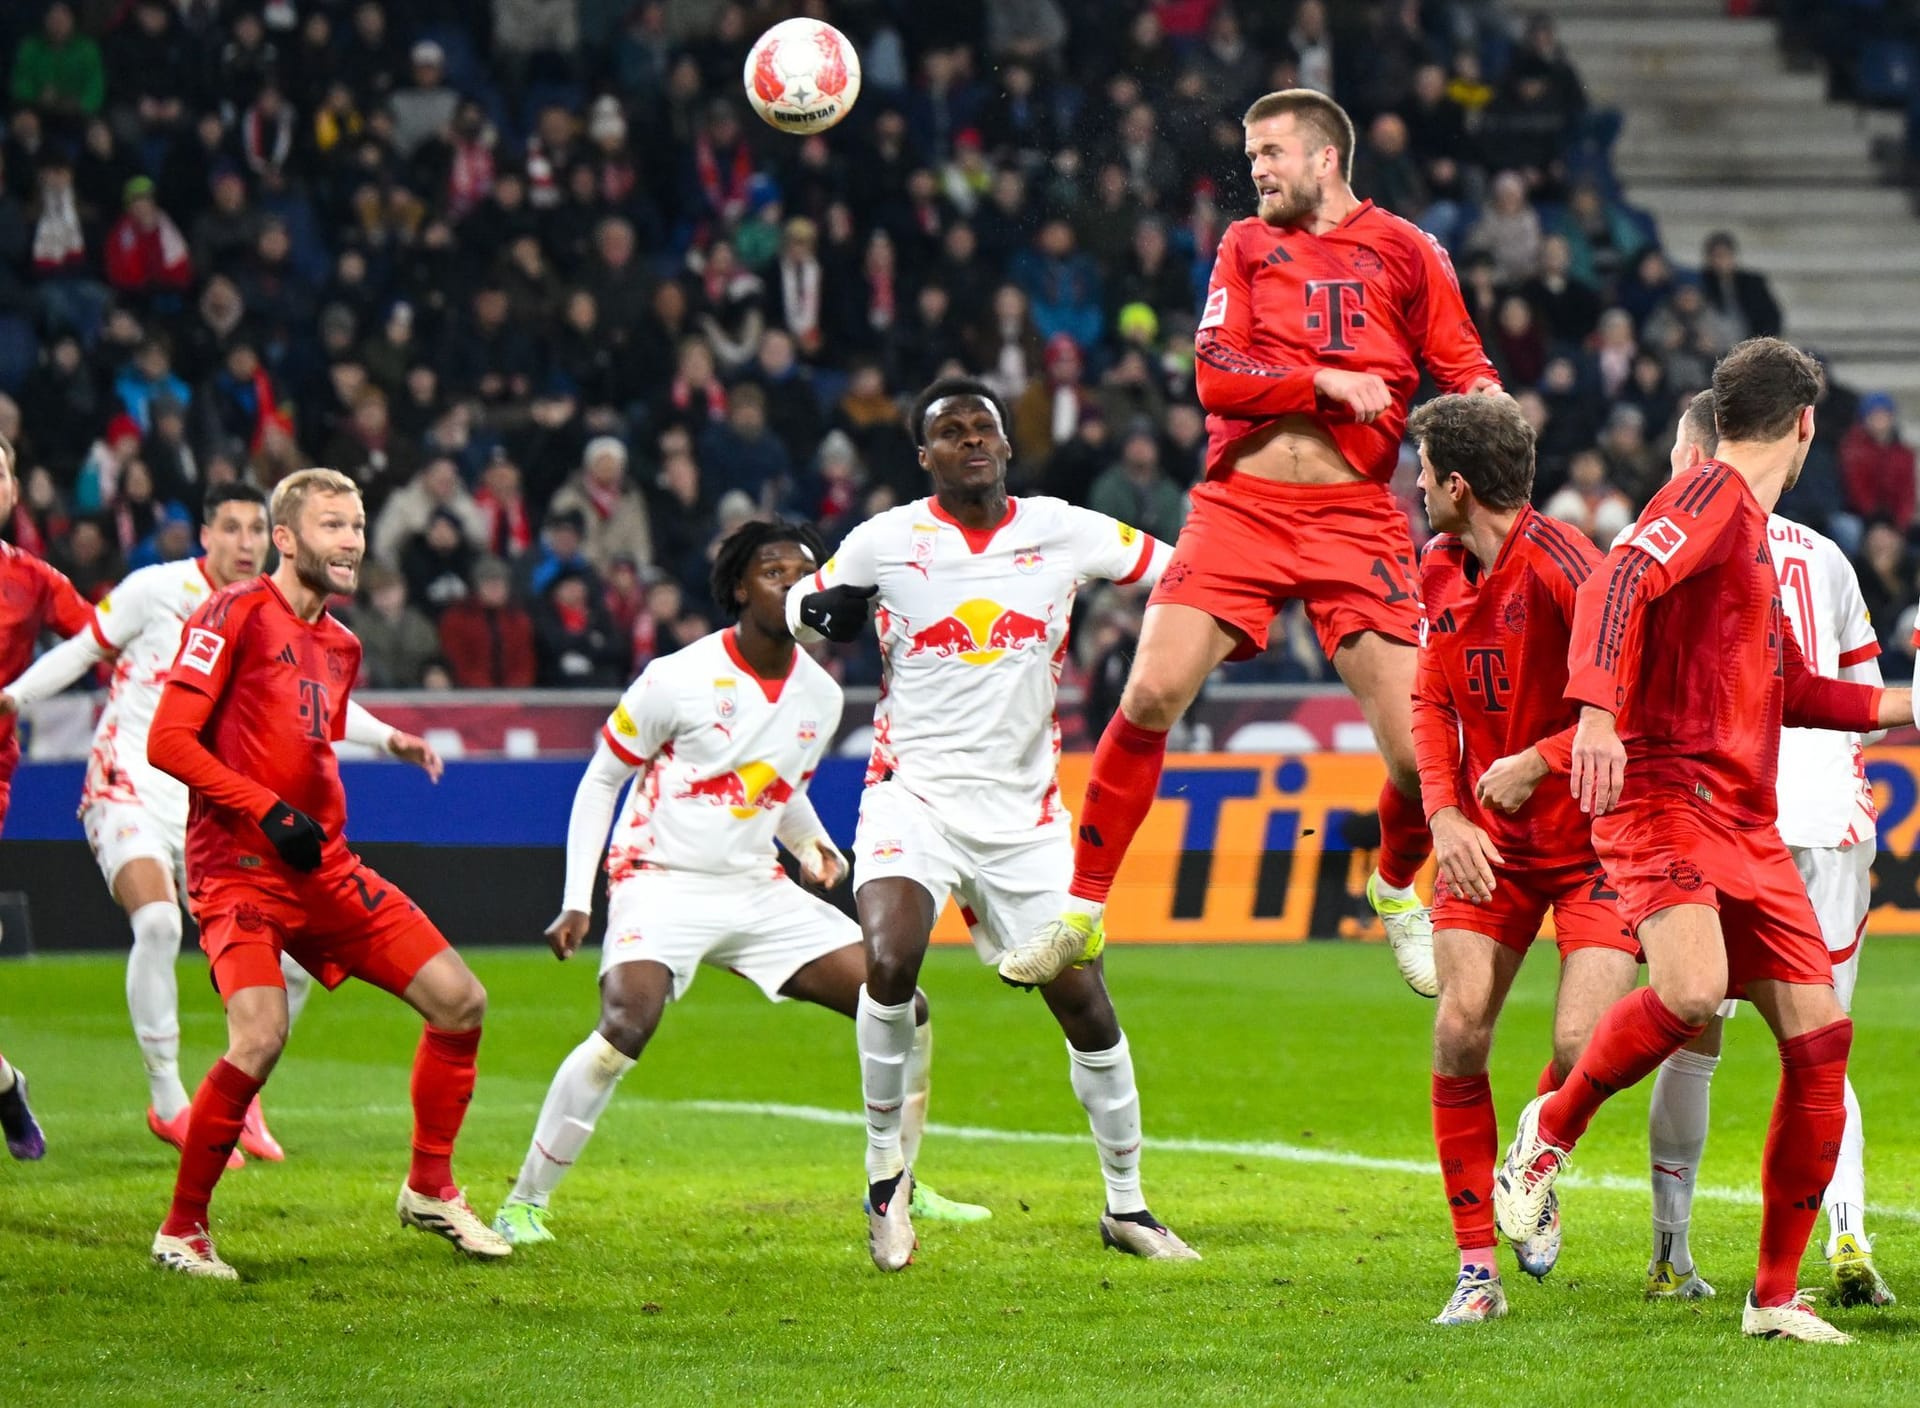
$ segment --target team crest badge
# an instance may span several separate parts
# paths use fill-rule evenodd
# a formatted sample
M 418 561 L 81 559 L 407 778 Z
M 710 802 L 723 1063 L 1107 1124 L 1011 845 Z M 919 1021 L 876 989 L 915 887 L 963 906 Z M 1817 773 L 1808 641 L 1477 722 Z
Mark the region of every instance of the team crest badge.
M 798 726 L 797 733 L 798 742 L 803 745 L 811 745 L 818 737 L 817 720 L 802 720 Z
M 1350 261 L 1354 269 L 1364 276 L 1375 276 L 1383 271 L 1384 265 L 1379 255 L 1371 248 L 1363 246 L 1355 250 Z
M 1022 547 L 1013 553 L 1013 563 L 1016 569 L 1023 574 L 1030 575 L 1038 572 L 1044 564 L 1044 555 L 1035 547 Z
M 918 572 L 925 578 L 930 577 L 930 568 L 934 560 L 938 531 L 937 525 L 914 524 L 910 551 L 909 567 Z
M 1679 859 L 1670 863 L 1666 869 L 1667 876 L 1674 886 L 1684 892 L 1692 892 L 1698 890 L 1704 882 L 1704 875 L 1698 866 L 1690 860 Z
M 737 708 L 736 688 L 737 682 L 734 677 L 721 677 L 714 680 L 714 705 L 716 712 L 722 720 L 733 718 Z
M 1507 600 L 1503 613 L 1504 622 L 1508 630 L 1516 635 L 1524 632 L 1527 619 L 1527 611 L 1524 599 L 1514 595 Z

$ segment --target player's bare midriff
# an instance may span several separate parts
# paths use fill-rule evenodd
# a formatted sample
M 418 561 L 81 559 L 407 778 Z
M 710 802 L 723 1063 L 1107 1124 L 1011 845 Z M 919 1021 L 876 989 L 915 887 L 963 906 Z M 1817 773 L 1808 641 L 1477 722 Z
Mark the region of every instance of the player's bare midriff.
M 1278 418 L 1240 442 L 1235 451 L 1232 467 L 1235 472 L 1284 483 L 1303 484 L 1336 484 L 1365 479 L 1344 457 L 1323 426 L 1305 416 L 1291 415 Z

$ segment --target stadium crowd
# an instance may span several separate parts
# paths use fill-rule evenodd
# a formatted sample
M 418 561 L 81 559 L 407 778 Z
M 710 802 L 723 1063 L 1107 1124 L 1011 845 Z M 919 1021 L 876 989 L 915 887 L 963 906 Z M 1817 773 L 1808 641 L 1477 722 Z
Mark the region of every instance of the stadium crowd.
M 943 369 L 984 373 L 1012 408 L 1015 491 L 1053 493 L 1174 537 L 1206 448 L 1192 381 L 1192 330 L 1220 232 L 1252 207 L 1238 115 L 1262 91 L 1299 85 L 1333 93 L 1356 117 L 1355 187 L 1448 245 L 1487 349 L 1539 434 L 1538 503 L 1605 544 L 1662 482 L 1674 416 L 1720 354 L 1745 335 L 1781 332 L 1784 313 L 1729 237 L 1671 252 L 1615 184 L 1605 155 L 1619 117 L 1593 110 L 1547 19 L 1517 20 L 1489 0 L 1107 3 L 1103 0 L 850 0 L 815 6 L 859 46 L 865 93 L 849 122 L 825 137 L 786 137 L 755 122 L 741 95 L 742 58 L 761 28 L 797 7 L 671 0 L 58 0 L 0 6 L 5 125 L 0 151 L 0 430 L 19 447 L 22 503 L 6 533 L 98 598 L 125 569 L 194 552 L 198 502 L 209 484 L 325 463 L 364 486 L 373 559 L 350 611 L 372 687 L 620 686 L 651 658 L 709 631 L 708 566 L 717 539 L 746 517 L 776 512 L 817 520 L 831 542 L 868 514 L 921 492 L 903 401 Z M 1805 480 L 1782 506 L 1854 551 L 1894 676 L 1910 670 L 1917 472 L 1889 399 L 1830 383 Z M 1126 644 L 1137 602 L 1087 602 L 1080 661 L 1097 683 Z M 1301 621 L 1240 677 L 1303 681 L 1327 669 Z M 853 647 L 834 662 L 850 683 L 873 679 L 878 657 Z

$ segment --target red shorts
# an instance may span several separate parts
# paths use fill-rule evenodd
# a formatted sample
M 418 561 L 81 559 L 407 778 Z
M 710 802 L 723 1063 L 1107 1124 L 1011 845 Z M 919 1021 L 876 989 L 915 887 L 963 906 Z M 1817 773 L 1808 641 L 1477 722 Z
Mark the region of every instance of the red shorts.
M 1619 892 L 1621 914 L 1635 929 L 1659 911 L 1683 904 L 1706 905 L 1718 910 L 1727 954 L 1730 998 L 1743 996 L 1746 983 L 1759 979 L 1822 986 L 1832 983 L 1831 959 L 1803 880 L 1774 827 L 1728 827 L 1691 796 L 1680 791 L 1663 791 L 1627 802 L 1593 823 L 1594 845 L 1609 879 Z
M 1616 905 L 1617 898 L 1597 860 L 1561 867 L 1527 870 L 1499 868 L 1492 898 L 1480 905 L 1452 892 L 1443 878 L 1436 878 L 1431 919 L 1435 930 L 1458 929 L 1485 935 L 1524 955 L 1538 936 L 1549 910 L 1553 915 L 1556 941 L 1563 959 L 1581 948 L 1606 948 L 1639 957 L 1639 947 Z
M 201 944 L 211 960 L 214 985 L 223 996 L 253 986 L 284 986 L 279 955 L 286 952 L 329 990 L 353 976 L 399 996 L 427 962 L 451 945 L 411 899 L 347 851 L 343 860 L 289 884 L 222 877 L 195 887 L 189 901 L 202 930 Z
M 1327 485 L 1292 485 L 1237 473 L 1197 484 L 1191 492 L 1192 511 L 1179 535 L 1173 556 L 1150 597 L 1150 603 L 1175 603 L 1200 609 L 1246 638 L 1229 658 L 1248 659 L 1265 649 L 1270 622 L 1286 602 L 1300 600 L 1329 659 L 1346 638 L 1369 630 L 1408 644 L 1417 644 L 1420 612 L 1412 542 L 1406 513 L 1388 487 L 1369 481 Z

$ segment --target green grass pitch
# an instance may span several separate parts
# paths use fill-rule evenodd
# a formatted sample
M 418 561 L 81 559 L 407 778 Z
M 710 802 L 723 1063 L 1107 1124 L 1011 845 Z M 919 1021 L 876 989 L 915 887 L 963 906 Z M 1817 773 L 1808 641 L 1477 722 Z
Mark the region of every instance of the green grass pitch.
M 1721 1298 L 1700 1306 L 1646 1305 L 1645 1088 L 1623 1095 L 1597 1122 L 1564 1195 L 1567 1246 L 1558 1270 L 1538 1287 L 1507 1265 L 1511 1317 L 1478 1330 L 1429 1327 L 1451 1284 L 1453 1255 L 1428 1135 L 1428 1004 L 1405 991 L 1380 948 L 1119 948 L 1108 965 L 1144 1090 L 1151 1206 L 1205 1254 L 1202 1265 L 1151 1266 L 1101 1250 L 1094 1227 L 1101 1189 L 1058 1035 L 1037 1000 L 1007 990 L 965 953 L 937 951 L 925 971 L 936 1019 L 933 1120 L 920 1171 L 941 1192 L 991 1203 L 997 1217 L 981 1228 L 924 1227 L 918 1263 L 890 1278 L 865 1256 L 857 1076 L 848 1022 L 798 1005 L 771 1010 L 748 985 L 707 970 L 626 1083 L 554 1207 L 560 1243 L 480 1266 L 395 1223 L 391 1202 L 405 1163 L 407 1065 L 419 1024 L 385 996 L 360 987 L 315 997 L 268 1092 L 268 1110 L 291 1158 L 227 1176 L 214 1206 L 219 1247 L 247 1278 L 239 1287 L 187 1282 L 149 1267 L 146 1248 L 166 1202 L 174 1158 L 143 1129 L 144 1092 L 115 958 L 44 958 L 0 967 L 0 1048 L 27 1069 L 52 1148 L 42 1165 L 0 1165 L 0 1404 L 251 1403 L 428 1404 L 1300 1403 L 1779 1404 L 1911 1401 L 1920 1377 L 1920 1067 L 1920 944 L 1870 943 L 1856 1014 L 1855 1079 L 1867 1116 L 1871 1223 L 1899 1308 L 1835 1313 L 1860 1342 L 1849 1350 L 1746 1342 L 1736 1332 L 1757 1229 L 1757 1160 L 1777 1063 L 1761 1022 L 1742 1014 L 1719 1072 L 1694 1247 Z M 594 1020 L 593 967 L 524 952 L 480 952 L 474 963 L 493 993 L 480 1081 L 455 1168 L 487 1216 L 515 1173 L 551 1070 Z M 1545 1058 L 1551 965 L 1537 961 L 1522 975 L 1494 1061 L 1503 1137 Z M 200 963 L 181 968 L 189 1086 L 219 1050 L 221 1026 Z M 1810 1257 L 1803 1284 L 1823 1282 L 1825 1265 Z

